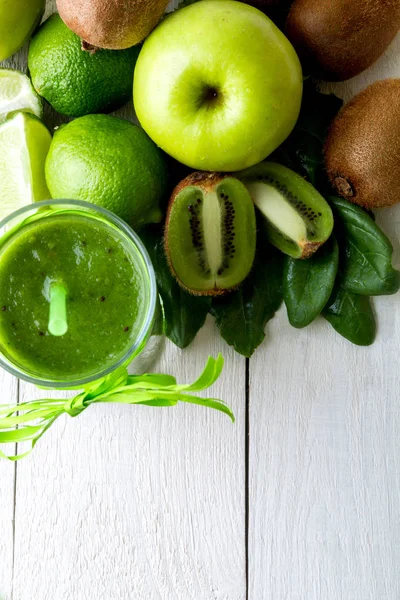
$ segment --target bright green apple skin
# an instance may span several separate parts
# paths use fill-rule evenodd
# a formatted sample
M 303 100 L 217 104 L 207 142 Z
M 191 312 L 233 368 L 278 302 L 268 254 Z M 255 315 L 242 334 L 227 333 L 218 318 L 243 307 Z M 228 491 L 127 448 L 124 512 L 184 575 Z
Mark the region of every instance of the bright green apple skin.
M 136 113 L 142 126 L 151 138 L 166 152 L 179 161 L 195 169 L 214 171 L 236 171 L 253 165 L 264 159 L 284 141 L 294 127 L 299 114 L 302 92 L 302 74 L 299 60 L 291 44 L 269 18 L 251 6 L 231 0 L 203 0 L 171 14 L 157 27 L 145 42 L 136 66 L 134 82 L 134 101 Z
M 0 61 L 7 59 L 20 49 L 29 38 L 38 24 L 44 11 L 45 5 L 45 0 L 0 0 Z

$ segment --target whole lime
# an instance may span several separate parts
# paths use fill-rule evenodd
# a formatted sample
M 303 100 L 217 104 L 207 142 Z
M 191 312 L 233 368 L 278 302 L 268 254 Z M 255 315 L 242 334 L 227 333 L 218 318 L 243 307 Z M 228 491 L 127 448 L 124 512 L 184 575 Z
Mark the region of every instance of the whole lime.
M 148 223 L 161 221 L 162 215 L 160 204 L 166 192 L 168 176 L 163 154 L 142 129 L 128 121 L 105 115 L 87 115 L 60 127 L 55 133 L 45 165 L 47 185 L 53 198 L 63 198 L 88 201 L 108 209 L 136 228 Z
M 76 117 L 97 112 L 108 112 L 126 103 L 131 98 L 135 64 L 140 50 L 140 46 L 121 51 L 105 50 L 83 50 L 80 38 L 67 28 L 57 13 L 53 14 L 42 25 L 31 41 L 28 57 L 28 65 L 33 85 L 39 95 L 45 98 L 56 111 L 67 116 Z
M 45 0 L 0 0 L 0 61 L 7 59 L 21 48 L 28 39 L 40 21 L 44 11 L 45 5 Z

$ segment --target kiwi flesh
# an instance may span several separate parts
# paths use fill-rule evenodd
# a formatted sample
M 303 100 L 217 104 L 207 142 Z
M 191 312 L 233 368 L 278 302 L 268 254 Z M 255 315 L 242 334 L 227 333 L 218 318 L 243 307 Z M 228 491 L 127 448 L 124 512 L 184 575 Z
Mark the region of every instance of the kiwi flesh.
M 220 295 L 238 286 L 250 272 L 254 260 L 256 245 L 256 231 L 255 210 L 249 193 L 243 183 L 231 176 L 213 173 L 197 172 L 190 175 L 175 188 L 171 197 L 167 214 L 164 240 L 167 259 L 172 273 L 181 286 L 195 295 Z
M 285 28 L 285 33 L 301 58 L 306 71 L 309 70 L 311 74 L 329 81 L 343 81 L 355 76 L 373 64 L 386 49 L 395 36 L 400 26 L 400 0 L 296 0 L 291 7 Z
M 353 100 L 341 109 L 332 124 L 324 148 L 326 169 L 331 183 L 339 195 L 365 208 L 370 209 L 393 205 L 400 201 L 400 79 L 389 79 L 376 82 L 357 95 Z
M 57 0 L 57 7 L 61 17 L 69 29 L 79 36 L 83 42 L 83 47 L 92 51 L 97 48 L 114 49 L 125 49 L 140 43 L 152 30 L 160 20 L 168 4 L 168 0 Z
M 286 167 L 273 162 L 263 162 L 255 166 L 240 172 L 236 174 L 243 182 L 249 191 L 254 203 L 265 219 L 266 232 L 271 243 L 286 254 L 294 258 L 308 258 L 330 237 L 333 227 L 333 216 L 330 206 L 314 187 L 299 175 Z

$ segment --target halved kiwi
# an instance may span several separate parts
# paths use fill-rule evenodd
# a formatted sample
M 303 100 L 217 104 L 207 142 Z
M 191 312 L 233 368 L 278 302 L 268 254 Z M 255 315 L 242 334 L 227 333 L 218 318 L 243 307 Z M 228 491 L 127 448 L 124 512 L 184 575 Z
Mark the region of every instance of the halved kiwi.
M 333 228 L 333 216 L 330 206 L 314 187 L 299 175 L 286 167 L 273 162 L 264 162 L 236 174 L 245 183 L 256 206 L 265 218 L 267 232 L 270 242 L 283 252 L 294 258 L 306 258 L 312 255 L 329 237 Z
M 256 244 L 256 225 L 254 205 L 244 184 L 234 177 L 213 173 L 197 172 L 190 175 L 176 187 L 171 197 L 167 215 L 165 230 L 165 250 L 171 271 L 180 285 L 190 292 L 197 295 L 219 295 L 237 287 L 245 278 L 251 269 L 254 260 Z

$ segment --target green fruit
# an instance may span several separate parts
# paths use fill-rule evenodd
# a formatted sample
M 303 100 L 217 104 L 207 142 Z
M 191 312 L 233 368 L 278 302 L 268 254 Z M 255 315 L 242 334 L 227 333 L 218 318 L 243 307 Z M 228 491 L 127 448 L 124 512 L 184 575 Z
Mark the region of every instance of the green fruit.
M 136 66 L 134 89 L 134 104 L 139 121 L 150 136 L 160 147 L 177 160 L 196 169 L 212 171 L 236 171 L 255 164 L 262 160 L 281 144 L 293 129 L 299 113 L 302 91 L 302 75 L 299 60 L 290 43 L 268 17 L 251 6 L 230 0 L 203 0 L 169 15 L 145 41 Z
M 43 114 L 43 105 L 41 100 L 35 91 L 29 78 L 21 72 L 10 69 L 0 69 L 0 123 L 6 119 L 11 113 L 18 111 L 22 111 L 31 113 L 41 118 Z
M 40 21 L 44 11 L 45 5 L 45 0 L 0 0 L 0 61 L 7 59 L 20 49 L 29 38 Z
M 295 0 L 290 10 L 285 29 L 286 33 L 312 75 L 332 81 L 341 81 L 354 77 L 372 65 L 384 52 L 399 30 L 400 16 L 400 2 L 396 0 Z
M 58 14 L 54 14 L 42 25 L 31 41 L 28 58 L 28 64 L 33 84 L 37 92 L 47 100 L 57 112 L 71 117 L 75 117 L 98 112 L 109 112 L 126 103 L 132 96 L 132 89 L 134 69 L 140 48 L 137 47 L 122 51 L 100 50 L 93 52 L 83 50 L 80 38 L 67 28 Z
M 62 18 L 66 25 L 79 36 L 82 40 L 98 48 L 121 49 L 128 48 L 141 42 L 157 24 L 167 7 L 169 0 L 57 0 L 57 7 Z
M 256 228 L 254 207 L 246 187 L 238 180 L 232 177 L 213 173 L 192 173 L 175 188 L 171 198 L 165 228 L 165 249 L 171 271 L 180 285 L 192 293 L 200 295 L 219 295 L 238 286 L 249 273 L 254 260 L 256 244 Z
M 333 218 L 331 209 L 325 200 L 313 186 L 296 173 L 281 165 L 274 163 L 265 162 L 239 173 L 238 176 L 246 185 L 256 206 L 265 218 L 267 233 L 271 243 L 285 253 L 294 258 L 306 258 L 312 255 L 330 236 L 333 228 Z
M 126 221 L 133 227 L 139 227 L 145 223 L 161 221 L 162 213 L 159 205 L 165 193 L 167 182 L 167 174 L 165 162 L 161 152 L 142 129 L 125 120 L 105 115 L 87 115 L 59 128 L 55 134 L 46 163 L 46 179 L 53 198 L 64 198 L 88 201 L 108 209 Z
M 326 171 L 333 187 L 339 195 L 354 203 L 371 210 L 400 203 L 400 101 L 400 77 L 376 81 L 354 97 L 351 101 L 342 108 L 332 123 L 324 147 Z
M 0 145 L 1 149 L 0 158 L 0 219 L 4 218 L 17 209 L 31 202 L 49 199 L 50 195 L 45 182 L 44 163 L 50 146 L 51 136 L 46 127 L 35 117 L 28 113 L 17 113 L 0 125 Z

